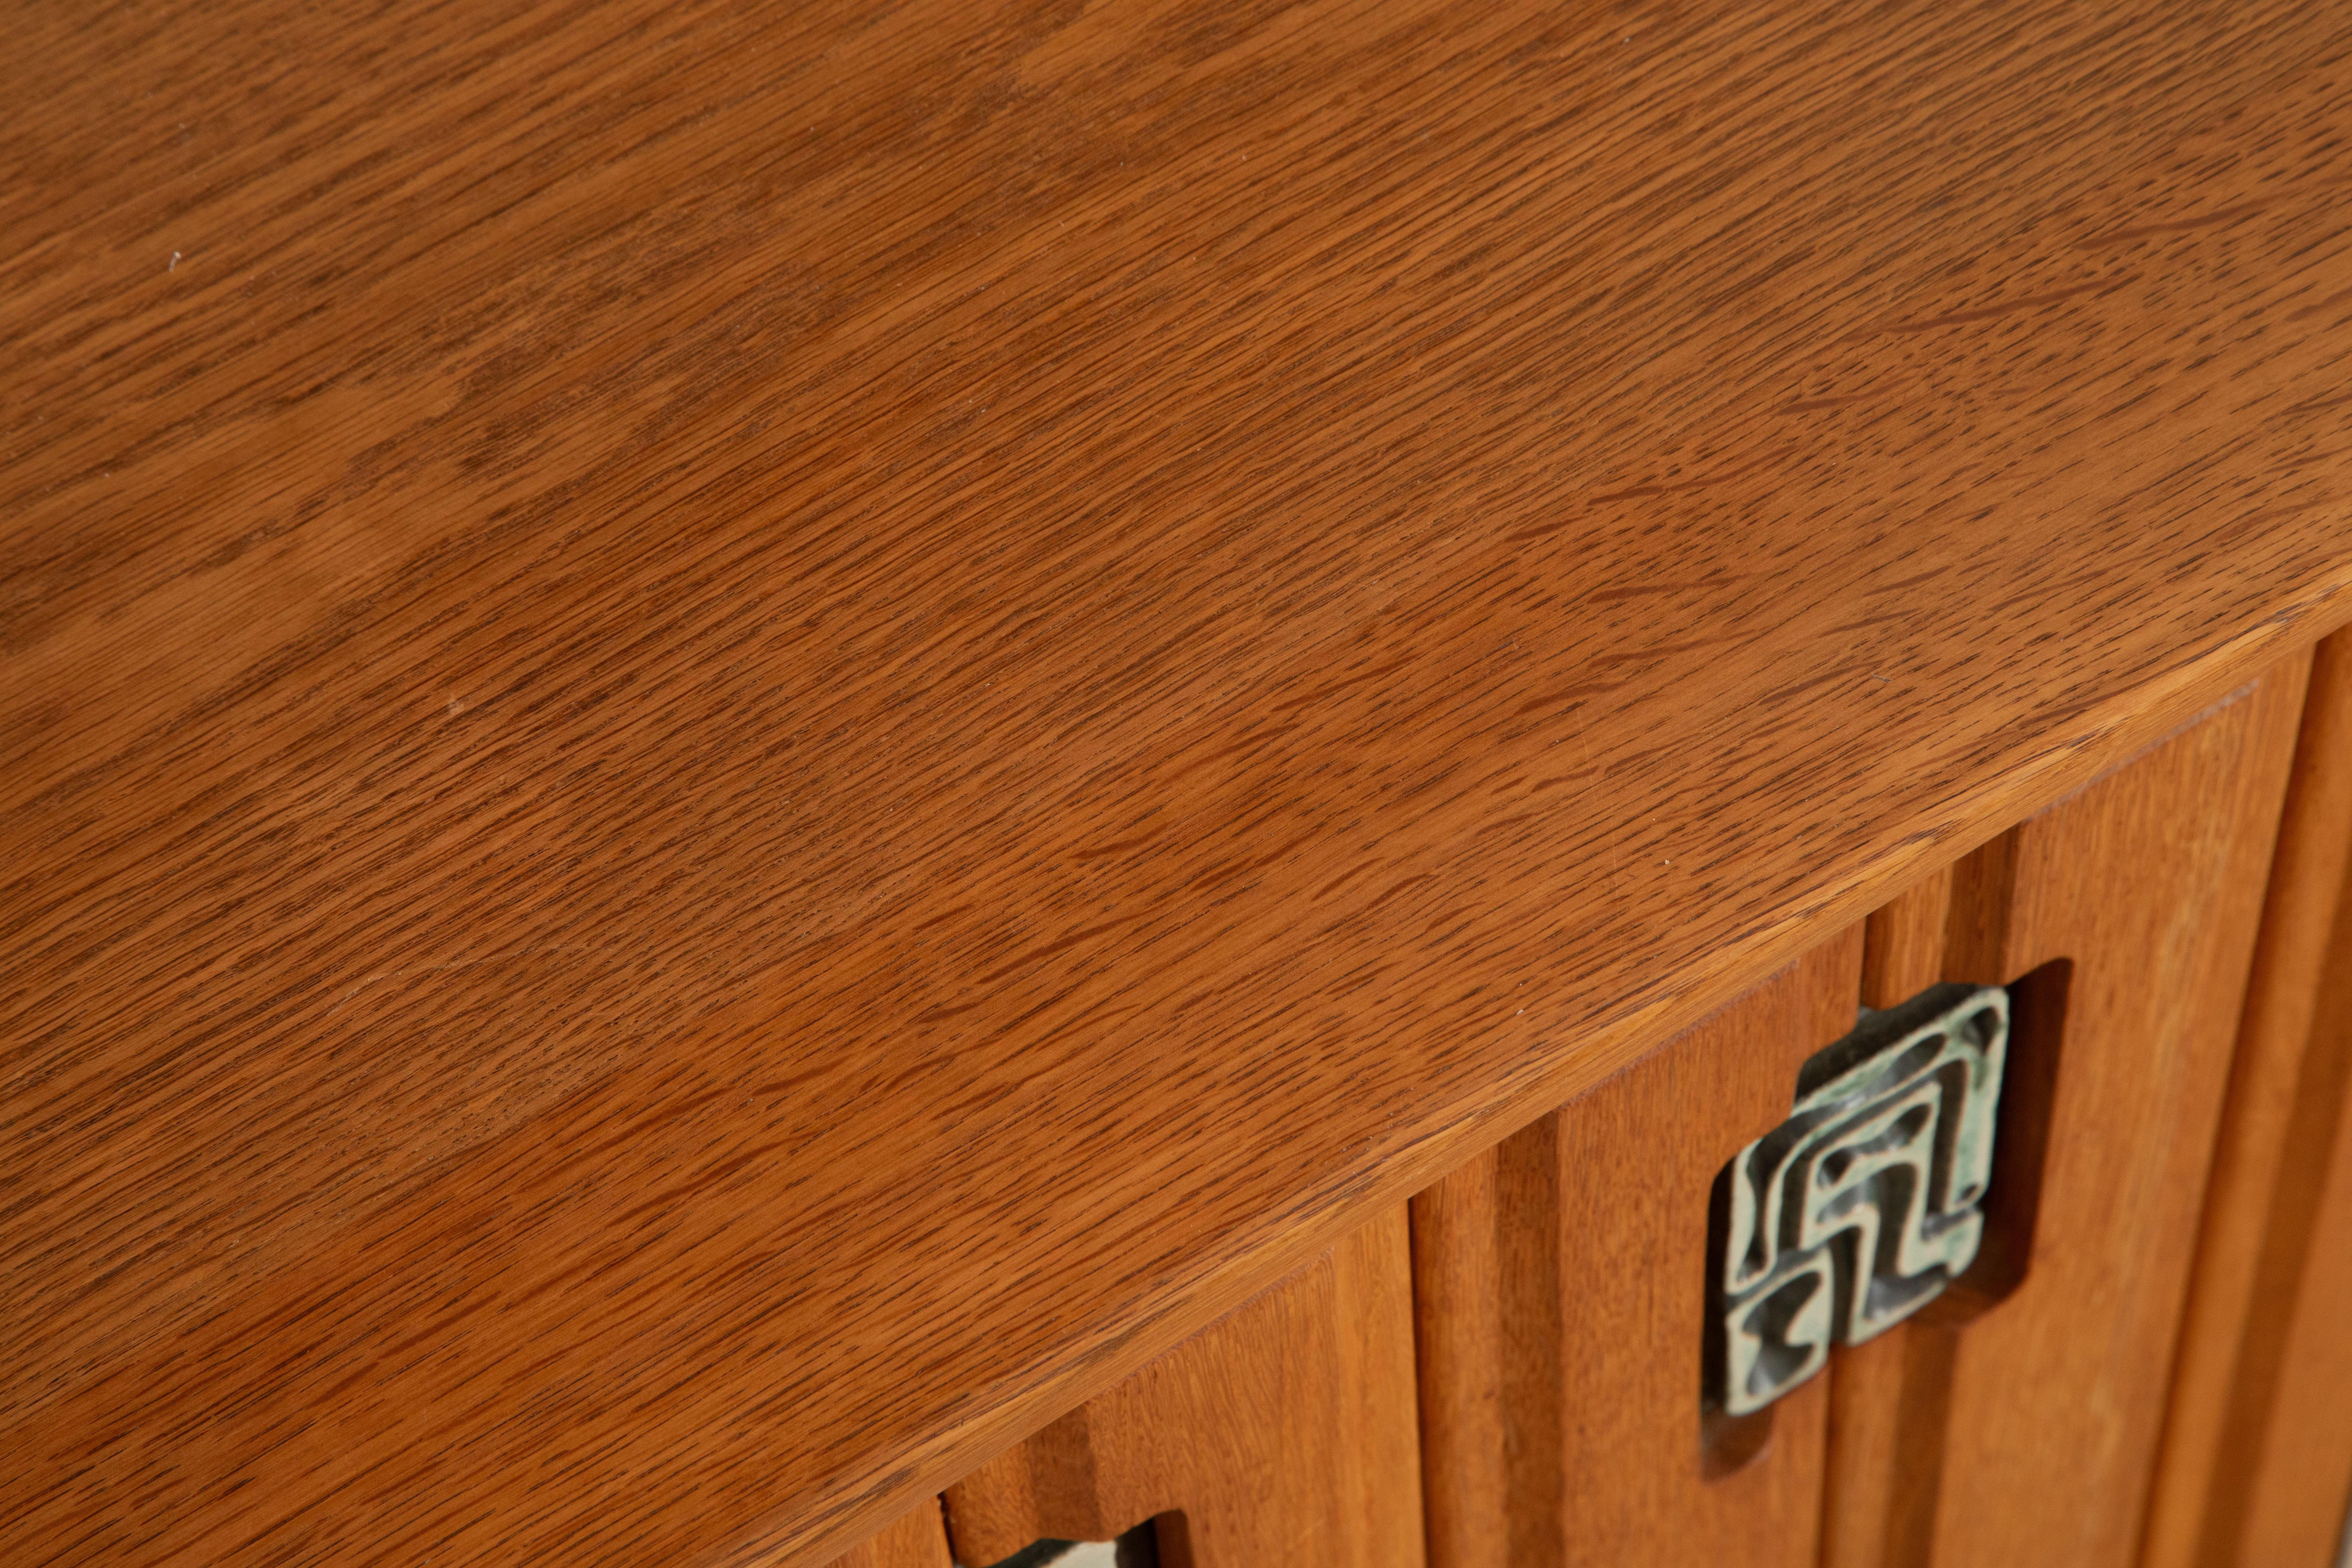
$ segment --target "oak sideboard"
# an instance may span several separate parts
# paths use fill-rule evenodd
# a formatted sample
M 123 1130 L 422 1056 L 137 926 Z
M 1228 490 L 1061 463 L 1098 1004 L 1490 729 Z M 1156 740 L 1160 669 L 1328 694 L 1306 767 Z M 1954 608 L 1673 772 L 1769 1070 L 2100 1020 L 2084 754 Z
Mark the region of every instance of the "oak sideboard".
M 963 1568 L 1066 1560 L 1184 1568 L 2331 1568 L 2352 1487 L 2352 5 L 1459 0 L 552 0 L 19 5 L 10 12 L 0 151 L 0 1562 L 31 1564 Z

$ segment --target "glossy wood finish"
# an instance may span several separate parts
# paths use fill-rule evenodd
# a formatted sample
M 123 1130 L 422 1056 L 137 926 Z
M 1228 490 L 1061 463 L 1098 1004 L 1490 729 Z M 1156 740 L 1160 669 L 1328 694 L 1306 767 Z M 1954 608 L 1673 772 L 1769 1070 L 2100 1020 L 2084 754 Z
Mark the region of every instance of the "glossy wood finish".
M 2004 1249 L 2019 1249 L 2023 1278 L 1996 1280 L 1997 1301 L 1955 1332 L 1933 1551 L 1935 1568 L 2011 1568 L 2023 1561 L 2127 1568 L 2138 1551 L 2189 1264 L 2301 710 L 2308 658 L 2289 661 L 2184 734 L 2021 826 L 2014 836 L 2013 881 L 1998 950 L 2000 972 L 2014 978 L 2069 961 L 2062 1021 L 2048 993 L 2021 998 L 1999 1136 L 2014 1143 L 2026 1120 L 2046 1121 L 2046 1141 L 2029 1179 L 2018 1170 L 2019 1149 L 2001 1150 L 1988 1200 L 1987 1248 L 1953 1296 L 2004 1268 Z M 2032 1213 L 2019 1214 L 2003 1184 L 2031 1179 Z
M 1857 926 L 1633 1068 L 1524 1131 L 1413 1201 L 1432 1568 L 1542 1568 L 1563 1563 L 1654 1568 L 1812 1568 L 1827 1387 L 1819 1378 L 1772 1406 L 1766 1445 L 1732 1472 L 1711 1479 L 1702 1451 L 1699 1387 L 1709 1193 L 1717 1172 L 1745 1143 L 1787 1118 L 1801 1063 L 1853 1027 L 1863 944 Z
M 1422 1568 L 1424 1556 L 1414 1377 L 1412 1281 L 1406 1214 L 1399 1205 L 1295 1276 L 978 1470 L 947 1494 L 950 1535 L 961 1563 L 991 1564 L 1041 1539 L 1106 1540 L 1157 1519 L 1162 1568 L 1253 1568 L 1265 1563 L 1325 1563 L 1374 1568 Z
M 954 1568 L 939 1500 L 924 1499 L 918 1506 L 835 1561 L 832 1568 Z
M 356 1563 L 431 1547 L 449 1563 L 821 1563 L 2016 819 L 2114 764 L 2348 614 L 2346 151 L 2339 8 L 2279 3 L 1570 8 L 1523 1 L 746 7 L 616 0 L 348 11 L 221 4 L 24 13 L 5 70 L 0 819 L 8 1189 L 0 1241 L 0 1559 Z
M 2333 1567 L 2352 1490 L 2352 1138 L 2344 1133 L 2347 1095 L 2352 1092 L 2352 637 L 2339 633 L 2317 649 L 2215 1163 L 2143 1561 L 2147 1568 Z

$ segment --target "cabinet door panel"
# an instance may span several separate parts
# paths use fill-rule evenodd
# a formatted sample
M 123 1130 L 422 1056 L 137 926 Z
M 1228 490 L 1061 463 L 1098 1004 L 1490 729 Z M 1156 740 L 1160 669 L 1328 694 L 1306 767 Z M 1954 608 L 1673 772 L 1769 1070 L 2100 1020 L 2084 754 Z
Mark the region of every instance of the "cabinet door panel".
M 1419 1568 L 1423 1560 L 1407 1221 L 1401 1206 L 1344 1240 L 1304 1269 L 949 1489 L 948 1515 L 958 1562 L 992 1564 L 1039 1539 L 1108 1540 L 1156 1518 L 1162 1568 L 1244 1568 L 1289 1562 Z
M 2207 1206 L 2148 1533 L 2146 1568 L 2214 1568 L 2237 1563 L 2308 1568 L 2332 1564 L 2352 1482 L 2352 1146 L 2342 1131 L 2352 1075 L 2352 634 L 2340 634 L 2320 646 L 2314 667 Z
M 2021 982 L 1984 1251 L 1962 1285 L 1920 1319 L 1833 1358 L 1823 1527 L 1824 1568 L 1915 1568 L 2046 1562 L 2126 1564 L 2138 1541 L 2190 1249 L 2305 680 L 2300 659 L 2289 662 L 2191 729 L 1898 899 L 1869 921 L 1864 1000 L 1883 1007 L 1936 981 Z
M 2027 1274 L 2013 1293 L 1957 1334 L 1935 1542 L 1937 1568 L 2004 1568 L 2036 1562 L 2125 1568 L 2137 1550 L 2191 1253 L 2302 703 L 2308 657 L 2281 667 L 2193 728 L 2016 830 L 2012 897 L 1996 944 L 2000 977 L 2012 978 L 2063 959 L 2073 964 Z
M 1413 1201 L 1433 1568 L 1541 1568 L 1568 1563 L 1624 1568 L 1799 1568 L 1814 1561 L 1825 1387 L 1819 1378 L 1773 1405 L 1763 1447 L 1738 1464 L 1734 1453 L 1704 1458 L 1698 1398 L 1710 1190 L 1717 1172 L 1745 1143 L 1788 1117 L 1799 1065 L 1853 1027 L 1863 951 L 1859 927 L 1832 941 L 1607 1083 L 1526 1129 Z

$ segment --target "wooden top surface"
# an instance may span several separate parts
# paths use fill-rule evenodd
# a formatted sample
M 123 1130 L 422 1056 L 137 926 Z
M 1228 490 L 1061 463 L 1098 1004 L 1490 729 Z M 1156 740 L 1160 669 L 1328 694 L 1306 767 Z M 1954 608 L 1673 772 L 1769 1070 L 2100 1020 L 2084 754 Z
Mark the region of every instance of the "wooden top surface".
M 171 4 L 18 6 L 0 80 L 0 968 L 7 1070 L 0 1241 L 0 1559 L 30 1563 L 677 1564 L 814 1560 L 942 1483 L 1903 883 L 2169 729 L 2352 613 L 2351 16 L 2315 5 L 1567 5 L 1507 0 L 509 5 Z

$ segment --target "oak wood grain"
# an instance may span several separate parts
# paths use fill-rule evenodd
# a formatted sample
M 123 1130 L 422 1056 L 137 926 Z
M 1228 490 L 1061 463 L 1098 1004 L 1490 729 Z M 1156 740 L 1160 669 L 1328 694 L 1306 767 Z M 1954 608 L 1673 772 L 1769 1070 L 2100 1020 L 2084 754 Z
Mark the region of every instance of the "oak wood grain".
M 2031 978 L 2062 961 L 2070 965 L 2061 1025 L 2031 994 L 2021 999 L 1980 1258 L 1947 1297 L 1965 1310 L 1973 1286 L 1990 1303 L 1948 1336 L 1949 1366 L 1932 1557 L 1937 1568 L 1993 1568 L 2032 1560 L 2126 1568 L 2138 1553 L 2203 1193 L 2303 705 L 2308 655 L 2288 659 L 2193 728 L 2016 830 L 2000 972 Z M 2032 1114 L 2047 1124 L 2023 1214 L 2012 1181 L 2021 1117 Z M 1986 1290 L 2014 1249 L 2014 1275 Z
M 70 1563 L 821 1563 L 2011 822 L 2075 787 L 2348 616 L 2345 17 L 2328 5 L 1557 5 L 1496 1 L 731 5 L 581 0 L 353 7 L 172 2 L 146 8 L 19 7 L 0 75 L 0 1029 L 7 1067 L 0 1240 L 0 1556 Z
M 1698 1389 L 1705 1324 L 1708 1199 L 1717 1173 L 1748 1142 L 1787 1119 L 1801 1062 L 1853 1028 L 1864 945 L 1857 925 L 1641 1063 L 1517 1134 L 1414 1199 L 1414 1269 L 1423 1360 L 1424 1456 L 1433 1568 L 1546 1568 L 1561 1564 L 1813 1568 L 1822 1495 L 1826 1383 L 1817 1377 L 1770 1407 L 1769 1437 L 1727 1474 L 1707 1474 Z
M 2352 1141 L 2343 1133 L 2347 1095 L 2352 1092 L 2352 638 L 2338 633 L 2316 649 L 2209 1191 L 2142 1560 L 2147 1568 L 2220 1568 L 2239 1563 L 2332 1568 L 2352 1491 L 2352 1211 L 2336 1190 L 2352 1182 Z
M 833 1568 L 954 1568 L 939 1499 L 924 1499 L 914 1508 L 835 1561 Z
M 1370 1568 L 1421 1568 L 1424 1563 L 1420 1445 L 1414 1387 L 1413 1285 L 1406 1211 L 1401 1205 L 1339 1244 L 1302 1271 L 972 1473 L 947 1493 L 950 1531 L 960 1559 L 970 1565 L 996 1563 L 1043 1538 L 1104 1541 L 1154 1521 L 1162 1568 L 1247 1568 L 1282 1563 L 1334 1563 Z

